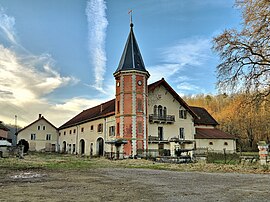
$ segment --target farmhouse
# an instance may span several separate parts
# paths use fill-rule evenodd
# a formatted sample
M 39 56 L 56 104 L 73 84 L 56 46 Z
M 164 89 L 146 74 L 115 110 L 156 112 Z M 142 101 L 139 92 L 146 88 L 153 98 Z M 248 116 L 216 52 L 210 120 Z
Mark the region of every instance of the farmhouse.
M 59 137 L 57 128 L 45 118 L 40 114 L 39 113 L 38 119 L 27 126 L 18 131 L 17 136 L 17 142 L 18 144 L 22 144 L 26 147 L 29 148 L 29 151 L 58 151 L 58 139 Z M 27 151 L 27 149 L 24 150 Z
M 235 150 L 235 142 L 231 135 L 228 140 L 229 135 L 225 137 L 223 132 L 215 128 L 218 124 L 205 109 L 187 106 L 188 105 L 163 78 L 149 85 L 148 84 L 149 73 L 145 67 L 133 30 L 133 25 L 131 22 L 130 27 L 130 32 L 118 67 L 114 73 L 116 93 L 115 99 L 111 100 L 89 109 L 83 111 L 62 125 L 59 129 L 59 137 L 60 151 L 74 154 L 93 155 L 114 157 L 121 158 L 135 157 L 147 155 L 156 156 L 160 155 L 165 156 L 187 155 L 192 156 L 196 146 L 205 147 L 216 145 L 220 145 L 216 141 L 226 139 L 227 145 L 224 143 L 219 149 L 225 147 L 234 152 Z M 203 132 L 207 134 L 206 139 L 202 137 Z M 213 145 L 208 142 L 212 141 Z

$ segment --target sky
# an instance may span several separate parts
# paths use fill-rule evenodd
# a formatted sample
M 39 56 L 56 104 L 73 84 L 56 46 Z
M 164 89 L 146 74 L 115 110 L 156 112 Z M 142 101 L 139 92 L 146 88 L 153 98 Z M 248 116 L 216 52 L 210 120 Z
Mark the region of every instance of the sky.
M 215 69 L 219 61 L 218 56 L 211 50 L 213 38 L 226 29 L 241 27 L 241 13 L 234 5 L 234 0 L 77 0 L 0 0 L 0 121 L 9 124 L 14 124 L 16 114 L 18 126 L 25 126 L 36 120 L 40 113 L 58 128 L 60 126 L 83 110 L 113 99 L 115 94 L 115 83 L 113 75 L 118 66 L 130 29 L 129 25 L 130 19 L 129 10 L 132 9 L 134 31 L 146 68 L 150 72 L 149 84 L 163 78 L 169 83 L 180 96 L 202 94 L 217 94 Z

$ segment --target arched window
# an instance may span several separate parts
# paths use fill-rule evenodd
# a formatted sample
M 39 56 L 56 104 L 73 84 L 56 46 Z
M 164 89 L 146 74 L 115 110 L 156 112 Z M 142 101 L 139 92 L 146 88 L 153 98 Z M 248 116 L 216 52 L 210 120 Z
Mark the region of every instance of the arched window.
M 154 116 L 157 116 L 157 107 L 158 106 L 154 105 Z
M 163 112 L 164 117 L 168 116 L 167 115 L 167 109 L 168 108 L 164 107 Z
M 163 116 L 163 110 L 161 105 L 159 105 L 158 108 L 158 116 L 161 117 Z

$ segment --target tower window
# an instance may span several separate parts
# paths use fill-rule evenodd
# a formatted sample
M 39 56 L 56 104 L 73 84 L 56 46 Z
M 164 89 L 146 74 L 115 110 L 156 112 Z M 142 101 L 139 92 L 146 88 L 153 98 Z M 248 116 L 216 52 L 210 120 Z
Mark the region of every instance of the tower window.
M 116 131 L 118 136 L 120 133 L 120 125 L 121 124 L 117 123 L 117 129 L 116 127 L 117 130 Z
M 143 107 L 142 106 L 142 100 L 140 99 L 138 99 L 137 102 L 138 111 L 141 112 L 142 112 Z
M 138 133 L 142 133 L 143 131 L 142 122 L 138 122 Z
M 117 112 L 120 113 L 120 101 L 117 101 Z

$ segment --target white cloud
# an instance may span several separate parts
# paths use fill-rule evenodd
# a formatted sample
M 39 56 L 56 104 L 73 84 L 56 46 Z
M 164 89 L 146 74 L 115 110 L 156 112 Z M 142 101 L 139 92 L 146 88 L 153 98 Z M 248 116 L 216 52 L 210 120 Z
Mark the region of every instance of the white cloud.
M 48 119 L 58 126 L 63 123 L 64 120 L 73 116 L 87 106 L 91 106 L 97 102 L 96 100 L 92 101 L 76 98 L 66 101 L 62 104 L 58 104 L 50 103 L 46 97 L 46 95 L 65 85 L 73 84 L 78 82 L 78 80 L 72 77 L 62 77 L 55 69 L 55 63 L 50 54 L 34 55 L 25 50 L 24 47 L 19 44 L 15 32 L 15 19 L 5 14 L 3 9 L 0 8 L 0 120 L 9 123 L 14 123 L 14 116 L 18 115 L 18 124 L 24 126 L 36 119 L 39 113 L 46 115 Z M 10 48 L 8 45 L 4 46 L 3 41 L 7 41 L 11 44 Z
M 161 59 L 163 63 L 158 65 L 148 67 L 149 73 L 150 71 L 151 76 L 149 80 L 150 83 L 163 78 L 172 80 L 180 91 L 181 95 L 187 92 L 203 90 L 194 84 L 196 80 L 187 75 L 183 75 L 184 71 L 186 73 L 187 69 L 192 67 L 196 67 L 199 69 L 200 66 L 204 65 L 207 60 L 211 57 L 211 39 L 203 38 L 195 37 L 197 38 L 184 39 L 174 45 L 160 50 Z
M 86 12 L 88 24 L 88 36 L 90 57 L 90 61 L 94 68 L 95 82 L 94 86 L 93 87 L 100 91 L 104 93 L 103 84 L 104 76 L 106 69 L 106 60 L 107 60 L 106 56 L 105 47 L 106 31 L 108 24 L 108 22 L 106 18 L 106 5 L 104 0 L 91 0 L 87 2 Z
M 14 43 L 12 44 L 17 44 L 16 38 L 14 24 L 15 26 L 15 18 L 7 15 L 6 14 L 3 8 L 0 8 L 0 24 L 1 34 L 9 40 L 9 42 Z

